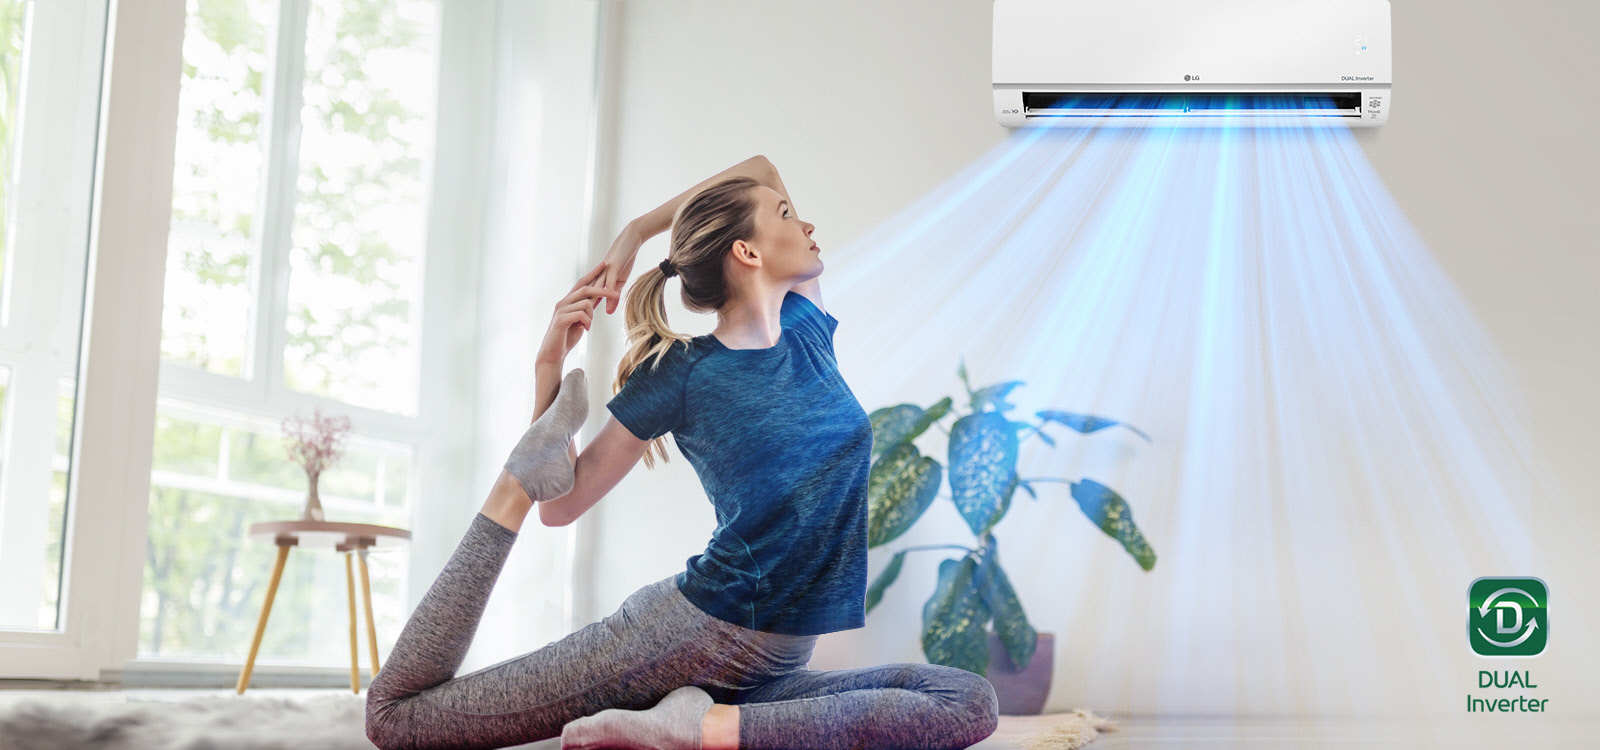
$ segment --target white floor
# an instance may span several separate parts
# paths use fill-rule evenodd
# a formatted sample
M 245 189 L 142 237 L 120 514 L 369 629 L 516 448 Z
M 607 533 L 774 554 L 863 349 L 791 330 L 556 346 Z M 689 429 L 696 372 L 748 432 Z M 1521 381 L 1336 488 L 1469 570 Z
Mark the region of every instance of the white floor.
M 1432 719 L 1374 718 L 1370 717 L 1302 719 L 1258 717 L 1210 717 L 1110 716 L 1118 727 L 1116 732 L 1102 734 L 1089 749 L 1136 748 L 1143 750 L 1213 749 L 1290 750 L 1377 748 L 1400 750 L 1490 748 L 1513 750 L 1600 750 L 1600 716 L 1582 717 L 1533 716 L 1534 721 L 1517 721 L 1525 717 L 1443 717 Z M 973 750 L 1001 750 L 1024 747 L 1021 739 L 1049 723 L 1049 717 L 1002 717 L 1001 727 L 994 735 Z
M 1371 717 L 1296 719 L 1254 717 L 1211 717 L 1109 716 L 1119 727 L 1089 745 L 1091 749 L 1136 748 L 1143 750 L 1221 750 L 1228 747 L 1244 750 L 1344 750 L 1348 748 L 1420 749 L 1496 748 L 1542 750 L 1594 750 L 1600 747 L 1600 716 L 1565 716 L 1553 714 L 1441 717 L 1433 719 L 1375 718 Z M 231 696 L 233 690 L 197 689 L 64 690 L 0 689 L 0 706 L 12 701 L 37 698 L 102 701 L 181 701 L 201 697 Z M 1024 740 L 1060 718 L 1048 716 L 1003 716 L 998 732 L 972 750 L 1016 750 L 1027 747 Z M 286 697 L 300 700 L 321 695 L 352 696 L 348 690 L 320 690 L 253 688 L 244 697 Z M 521 746 L 522 750 L 559 750 L 559 738 Z

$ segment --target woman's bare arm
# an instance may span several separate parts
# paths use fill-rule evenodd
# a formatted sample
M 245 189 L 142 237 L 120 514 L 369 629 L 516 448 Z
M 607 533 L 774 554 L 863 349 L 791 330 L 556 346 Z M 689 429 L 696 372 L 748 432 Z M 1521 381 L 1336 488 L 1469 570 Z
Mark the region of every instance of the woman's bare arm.
M 711 185 L 731 177 L 744 176 L 760 180 L 766 185 L 765 177 L 772 164 L 763 156 L 757 155 L 735 165 L 701 182 L 649 212 L 629 222 L 640 234 L 643 239 L 648 239 L 670 229 L 672 219 L 678 208 L 691 197 Z
M 548 526 L 566 525 L 580 516 L 617 484 L 643 455 L 649 441 L 639 440 L 612 417 L 580 456 L 575 441 L 568 441 L 568 453 L 575 470 L 575 487 L 567 495 L 539 504 L 541 522 Z M 649 212 L 629 222 L 624 231 L 635 250 L 644 241 L 667 230 L 679 206 L 701 190 L 730 177 L 747 176 L 766 183 L 775 173 L 765 156 L 757 155 L 741 162 L 701 182 Z M 535 365 L 535 407 L 533 421 L 537 420 L 556 398 L 563 376 L 563 362 L 538 361 Z M 619 291 L 624 281 L 615 267 L 605 272 L 603 286 Z M 625 264 L 616 264 L 632 267 L 630 258 Z
M 672 219 L 682 204 L 707 187 L 728 178 L 741 176 L 761 179 L 770 165 L 763 156 L 758 155 L 737 164 L 699 183 L 647 213 L 632 220 L 625 225 L 604 258 L 609 267 L 605 271 L 601 285 L 617 293 L 617 297 L 607 302 L 606 310 L 608 314 L 615 313 L 621 293 L 631 273 L 638 250 L 649 239 L 670 229 Z
M 642 457 L 649 442 L 638 438 L 612 416 L 607 419 L 598 435 L 587 445 L 574 463 L 575 481 L 573 489 L 566 494 L 554 499 L 537 503 L 541 523 L 546 526 L 564 526 L 573 522 L 612 490 Z

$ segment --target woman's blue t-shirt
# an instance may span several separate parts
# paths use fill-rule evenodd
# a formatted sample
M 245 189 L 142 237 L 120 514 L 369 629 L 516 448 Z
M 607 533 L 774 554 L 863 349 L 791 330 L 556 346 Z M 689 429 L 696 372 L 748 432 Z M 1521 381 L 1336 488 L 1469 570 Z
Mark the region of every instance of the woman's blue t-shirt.
M 838 321 L 792 290 L 782 300 L 780 341 L 766 349 L 730 349 L 710 334 L 677 343 L 652 367 L 650 358 L 636 368 L 606 408 L 639 439 L 653 439 L 671 431 L 678 447 L 696 471 L 715 510 L 718 524 L 704 553 L 690 557 L 676 581 L 684 596 L 710 615 L 754 630 L 793 635 L 812 635 L 864 627 L 867 547 L 867 484 L 873 433 L 866 413 L 839 374 L 831 338 Z

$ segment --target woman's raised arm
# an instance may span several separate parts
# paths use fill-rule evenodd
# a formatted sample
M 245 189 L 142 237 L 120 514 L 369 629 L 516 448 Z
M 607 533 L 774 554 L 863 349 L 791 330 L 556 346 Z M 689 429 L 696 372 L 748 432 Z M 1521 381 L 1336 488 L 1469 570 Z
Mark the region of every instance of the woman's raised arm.
M 606 255 L 607 267 L 600 283 L 604 288 L 620 294 L 629 277 L 638 248 L 647 240 L 670 229 L 672 219 L 679 207 L 701 190 L 731 177 L 743 176 L 765 181 L 769 173 L 775 175 L 770 163 L 764 156 L 757 155 L 739 163 L 701 182 L 627 224 Z M 618 303 L 615 299 L 607 302 L 607 314 L 615 313 Z
M 697 193 L 711 185 L 731 177 L 740 176 L 750 177 L 761 181 L 766 185 L 766 177 L 769 170 L 775 175 L 771 164 L 763 155 L 757 155 L 743 161 L 701 182 L 664 203 L 660 206 L 630 222 L 644 240 L 670 229 L 672 219 L 679 207 Z
M 596 437 L 586 445 L 574 465 L 575 480 L 572 490 L 557 498 L 537 503 L 540 521 L 544 526 L 564 526 L 573 522 L 612 490 L 642 457 L 649 442 L 638 438 L 611 415 Z

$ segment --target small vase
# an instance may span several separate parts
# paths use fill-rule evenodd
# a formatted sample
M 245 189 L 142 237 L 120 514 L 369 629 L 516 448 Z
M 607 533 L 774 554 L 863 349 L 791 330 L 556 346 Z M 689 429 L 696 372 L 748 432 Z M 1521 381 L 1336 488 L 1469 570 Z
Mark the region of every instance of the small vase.
M 990 660 L 987 670 L 987 678 L 994 687 L 999 706 L 999 713 L 1003 715 L 1037 715 L 1042 713 L 1050 688 L 1053 671 L 1053 633 L 1037 632 L 1035 651 L 1029 663 L 1021 670 L 1015 669 L 998 634 L 991 631 L 989 635 L 990 647 Z
M 300 520 L 311 521 L 324 521 L 324 515 L 318 492 L 318 477 L 314 475 L 310 479 L 308 495 Z

